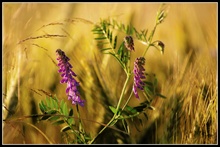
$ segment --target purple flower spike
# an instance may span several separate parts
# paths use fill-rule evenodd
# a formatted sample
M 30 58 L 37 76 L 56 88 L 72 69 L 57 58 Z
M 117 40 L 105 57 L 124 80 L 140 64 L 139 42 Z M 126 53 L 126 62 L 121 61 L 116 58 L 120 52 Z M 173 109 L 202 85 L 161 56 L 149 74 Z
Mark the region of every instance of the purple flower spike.
M 68 61 L 70 60 L 61 49 L 57 49 L 56 52 L 58 63 L 59 68 L 58 72 L 62 74 L 61 75 L 62 79 L 61 79 L 60 83 L 67 83 L 66 94 L 67 92 L 68 100 L 72 100 L 72 104 L 78 104 L 82 106 L 84 106 L 84 100 L 82 100 L 81 101 L 79 92 L 77 88 L 79 86 L 79 82 L 78 82 L 73 78 L 77 76 L 72 70 L 71 71 L 72 66 Z
M 144 90 L 144 87 L 145 83 L 141 80 L 144 79 L 145 79 L 144 71 L 145 71 L 144 67 L 143 67 L 145 63 L 145 58 L 143 57 L 139 57 L 138 59 L 137 57 L 134 63 L 134 71 L 133 69 L 134 74 L 134 78 L 133 91 L 135 95 L 135 97 L 139 99 L 139 95 L 138 94 L 137 89 Z

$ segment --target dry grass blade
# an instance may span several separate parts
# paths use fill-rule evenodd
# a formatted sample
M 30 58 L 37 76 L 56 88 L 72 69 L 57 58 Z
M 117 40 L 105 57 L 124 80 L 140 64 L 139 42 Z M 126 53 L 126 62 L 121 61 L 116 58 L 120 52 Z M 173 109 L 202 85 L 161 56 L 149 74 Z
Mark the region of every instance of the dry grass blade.
M 62 37 L 68 37 L 65 35 L 55 35 L 48 34 L 40 36 L 26 38 L 26 39 L 19 41 L 18 44 L 22 43 L 28 40 L 35 39 L 48 38 Z

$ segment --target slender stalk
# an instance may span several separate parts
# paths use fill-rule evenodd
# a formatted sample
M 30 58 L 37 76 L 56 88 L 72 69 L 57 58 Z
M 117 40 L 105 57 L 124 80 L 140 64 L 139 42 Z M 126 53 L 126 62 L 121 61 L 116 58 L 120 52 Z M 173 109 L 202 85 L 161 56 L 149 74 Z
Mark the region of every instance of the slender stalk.
M 122 112 L 123 111 L 129 102 L 132 96 L 133 92 L 133 91 L 132 89 L 129 97 L 126 102 L 122 108 Z
M 112 118 L 104 128 L 89 142 L 89 144 L 93 144 L 93 142 L 95 142 L 97 138 L 109 125 L 115 120 L 116 114 L 114 114 L 114 116 Z
M 112 118 L 104 128 L 90 141 L 89 144 L 93 144 L 101 133 L 109 126 L 111 125 L 113 121 L 117 120 L 118 115 L 118 111 L 120 107 L 121 101 L 122 103 L 124 93 L 127 85 L 130 78 L 130 73 L 125 74 L 127 75 L 126 81 L 125 82 L 120 96 L 119 101 L 116 108 L 116 112 L 113 116 Z M 114 122 L 115 123 L 118 121 Z
M 78 104 L 76 105 L 77 113 L 79 119 L 79 133 L 80 133 L 80 137 L 81 137 L 81 139 L 84 143 L 86 143 L 85 139 L 82 133 L 84 133 L 84 130 L 82 125 L 82 121 L 81 122 L 80 113 L 79 112 Z M 83 132 L 81 133 L 81 132 Z
M 158 24 L 156 22 L 156 26 L 155 24 L 154 28 L 151 33 L 150 38 L 149 36 L 147 47 L 143 55 L 143 58 L 146 54 L 146 53 L 151 45 L 152 40 L 157 26 Z
M 156 17 L 155 24 L 155 25 L 149 37 L 147 47 L 143 55 L 143 57 L 144 57 L 146 53 L 150 46 L 151 46 L 153 37 L 157 27 L 162 21 L 161 19 L 162 19 L 161 17 L 163 16 L 163 20 L 165 17 L 166 17 L 164 13 L 165 12 L 161 10 L 163 5 L 164 5 L 163 3 L 160 7 Z
M 127 77 L 123 87 L 122 92 L 120 96 L 120 98 L 117 106 L 116 109 L 118 111 L 120 107 L 120 105 L 122 101 L 125 90 L 127 85 L 130 78 L 131 73 L 130 75 L 130 73 L 126 73 Z

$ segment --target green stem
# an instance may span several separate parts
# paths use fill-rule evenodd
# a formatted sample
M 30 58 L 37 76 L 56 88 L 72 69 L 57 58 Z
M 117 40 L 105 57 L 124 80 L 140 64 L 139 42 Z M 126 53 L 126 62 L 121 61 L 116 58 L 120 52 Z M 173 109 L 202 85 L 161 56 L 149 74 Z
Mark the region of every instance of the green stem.
M 122 112 L 123 111 L 129 102 L 132 96 L 133 92 L 133 91 L 132 89 L 130 95 L 128 99 L 122 108 Z
M 82 133 L 84 133 L 84 130 L 82 125 L 82 122 L 80 116 L 78 105 L 76 105 L 77 113 L 79 119 L 79 133 L 80 133 L 80 138 L 84 143 L 86 143 L 85 139 Z M 81 133 L 81 132 L 83 132 Z
M 152 31 L 150 37 L 149 36 L 147 47 L 143 55 L 143 58 L 151 45 L 152 40 L 156 29 L 158 24 L 156 23 L 153 30 Z
M 130 78 L 130 73 L 126 73 L 127 77 L 125 82 L 120 96 L 119 101 L 116 108 L 116 112 L 113 116 L 112 118 L 104 128 L 88 143 L 90 144 L 94 143 L 99 135 L 109 126 L 111 125 L 113 121 L 117 120 L 118 116 L 119 116 L 118 111 L 120 107 L 120 105 L 123 99 L 123 96 L 125 92 L 126 87 Z M 118 121 L 114 122 L 115 123 Z
M 114 116 L 112 118 L 104 128 L 89 142 L 89 144 L 93 144 L 93 142 L 95 142 L 98 136 L 111 124 L 115 119 L 116 115 L 114 113 Z
M 154 28 L 151 33 L 149 37 L 147 47 L 143 55 L 143 57 L 144 57 L 147 51 L 151 45 L 153 37 L 157 27 L 160 23 L 161 22 L 158 22 L 160 15 L 159 17 L 160 13 L 157 13 L 155 24 Z M 159 10 L 162 10 L 161 9 L 163 5 L 164 4 L 162 4 Z M 161 11 L 159 11 L 159 12 L 160 12 Z
M 83 143 L 83 139 L 82 141 L 81 137 L 78 132 L 76 132 L 74 128 L 71 126 L 73 125 L 68 122 L 68 117 L 65 121 L 71 129 L 78 139 L 79 138 Z M 85 141 L 84 143 L 86 143 Z M 66 116 L 65 115 L 65 117 L 66 117 Z M 78 141 L 78 140 L 77 139 L 77 141 Z
M 129 71 L 127 74 L 126 72 L 127 77 L 123 87 L 122 92 L 120 96 L 118 104 L 116 108 L 117 112 L 119 110 L 121 102 L 122 102 L 124 93 L 127 85 L 130 78 L 130 74 L 131 75 Z

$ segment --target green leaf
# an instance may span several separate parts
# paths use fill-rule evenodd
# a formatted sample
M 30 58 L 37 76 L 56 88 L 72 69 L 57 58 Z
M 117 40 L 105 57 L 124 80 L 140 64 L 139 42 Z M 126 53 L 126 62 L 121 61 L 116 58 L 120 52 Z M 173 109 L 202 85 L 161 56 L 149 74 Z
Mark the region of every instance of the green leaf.
M 93 39 L 97 40 L 100 40 L 107 39 L 107 37 L 100 37 L 96 38 Z
M 122 115 L 129 116 L 129 113 L 127 111 L 123 110 L 121 113 Z
M 159 93 L 156 93 L 156 95 L 160 97 L 165 99 L 166 97 L 163 95 Z
M 46 97 L 46 103 L 47 107 L 50 107 L 50 98 Z
M 147 41 L 146 39 L 148 31 L 149 30 L 143 30 L 142 34 L 144 35 L 144 40 Z
M 134 109 L 135 109 L 139 112 L 141 112 L 148 106 L 145 104 L 142 105 L 134 107 Z
M 71 125 L 75 123 L 73 118 L 68 118 L 67 121 L 69 125 Z
M 90 141 L 92 138 L 90 136 L 86 136 L 84 137 L 86 141 Z
M 144 86 L 144 92 L 150 96 L 153 95 L 153 88 L 151 87 Z
M 63 108 L 65 103 L 63 99 L 62 99 L 60 103 L 60 110 L 61 114 L 65 113 L 63 112 Z
M 100 41 L 102 42 L 97 42 L 97 46 L 99 46 L 104 45 L 102 46 L 107 45 L 110 43 L 108 42 Z
M 74 109 L 70 108 L 69 116 L 73 116 L 73 110 Z
M 149 100 L 144 100 L 146 101 L 139 103 L 142 105 L 150 105 L 150 104 Z
M 102 22 L 101 26 L 102 24 L 102 29 L 105 33 L 106 31 L 106 27 L 104 22 Z
M 94 30 L 93 34 L 101 35 L 105 35 L 104 34 L 102 30 L 98 31 L 95 32 Z
M 113 48 L 115 49 L 117 45 L 117 36 L 115 36 Z
M 67 119 L 67 122 L 71 125 L 75 123 L 74 119 L 70 117 Z M 71 108 L 70 107 L 69 116 L 73 116 L 73 109 Z
M 133 114 L 137 113 L 137 110 L 132 107 L 131 107 L 127 105 L 126 107 L 125 107 L 127 111 L 131 112 Z
M 104 48 L 102 49 L 101 50 L 101 51 L 110 50 L 113 48 Z
M 48 119 L 51 121 L 55 121 L 59 119 L 61 117 L 59 116 L 54 115 L 56 116 L 52 116 Z
M 123 45 L 125 44 L 122 43 L 119 48 L 117 53 L 120 57 L 123 52 Z
M 46 120 L 52 116 L 50 116 L 46 115 L 48 116 L 44 116 L 39 120 Z
M 128 59 L 128 50 L 124 47 L 124 43 L 123 41 L 119 48 L 117 53 L 119 57 L 120 61 L 122 61 L 126 66 Z
M 112 43 L 112 32 L 108 29 L 107 33 L 107 37 L 108 37 L 110 43 Z
M 152 82 L 144 81 L 145 84 L 149 86 L 153 86 L 153 83 Z
M 47 112 L 47 109 L 43 101 L 42 100 L 39 104 L 40 109 L 43 114 L 46 110 Z
M 95 28 L 91 31 L 96 32 L 97 31 L 98 32 L 103 31 L 99 26 L 95 26 Z
M 112 33 L 111 31 L 109 37 L 110 43 L 112 43 Z
M 64 103 L 61 108 L 62 110 L 62 114 L 65 114 L 63 115 L 68 116 L 69 113 L 68 112 L 67 104 L 65 103 Z
M 57 112 L 58 111 L 52 109 L 48 111 L 45 112 L 48 114 L 56 114 Z
M 129 27 L 130 29 L 129 25 L 127 25 L 126 32 L 127 35 L 130 35 L 130 30 Z
M 117 112 L 116 108 L 112 107 L 114 106 L 109 106 L 110 109 L 115 115 Z
M 56 100 L 52 98 L 51 97 L 52 104 L 52 108 L 58 109 L 58 104 Z
M 100 31 L 92 32 L 97 35 L 99 35 L 95 38 L 93 38 L 97 41 L 97 45 L 99 49 L 103 52 L 103 51 L 113 49 L 111 42 L 112 44 L 112 33 L 110 29 L 109 29 L 107 24 L 106 23 L 108 22 L 103 21 L 101 22 L 102 28 L 98 29 Z
M 66 122 L 63 120 L 59 120 L 54 122 L 51 124 L 56 125 L 60 125 Z

